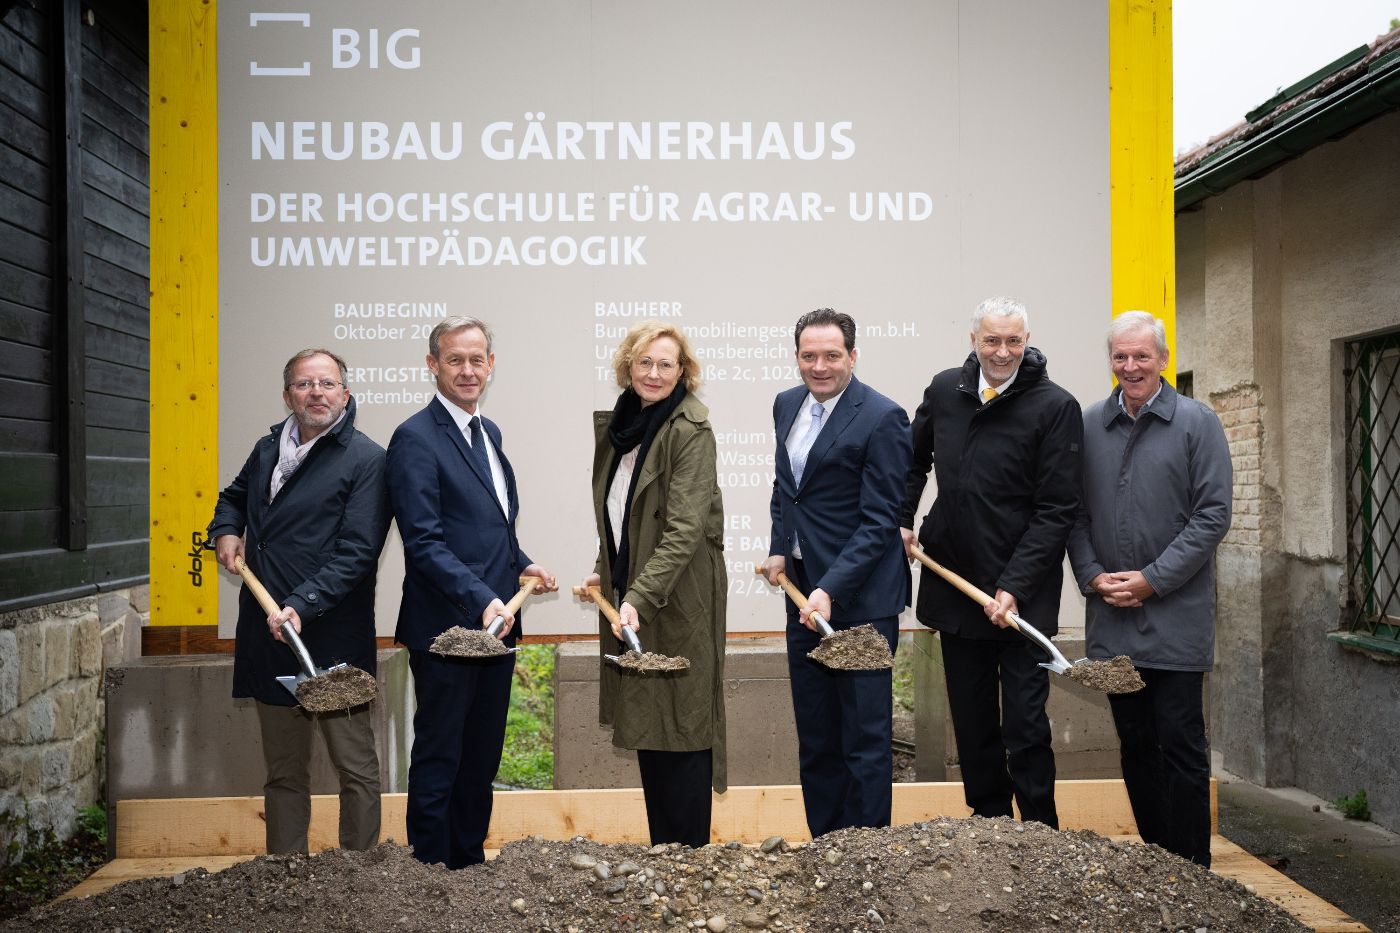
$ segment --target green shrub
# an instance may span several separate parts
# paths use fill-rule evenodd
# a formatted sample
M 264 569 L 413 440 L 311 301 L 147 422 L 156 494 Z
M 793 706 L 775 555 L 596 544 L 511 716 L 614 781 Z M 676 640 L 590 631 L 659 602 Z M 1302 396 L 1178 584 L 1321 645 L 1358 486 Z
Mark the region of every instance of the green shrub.
M 553 724 L 554 710 L 553 677 L 555 649 L 553 645 L 526 645 L 517 653 L 514 678 L 506 727 L 505 747 L 497 779 L 499 784 L 532 789 L 547 789 L 553 786 Z
M 1367 798 L 1367 793 L 1364 788 L 1349 797 L 1345 796 L 1337 798 L 1334 803 L 1345 818 L 1365 821 L 1370 821 L 1371 815 Z

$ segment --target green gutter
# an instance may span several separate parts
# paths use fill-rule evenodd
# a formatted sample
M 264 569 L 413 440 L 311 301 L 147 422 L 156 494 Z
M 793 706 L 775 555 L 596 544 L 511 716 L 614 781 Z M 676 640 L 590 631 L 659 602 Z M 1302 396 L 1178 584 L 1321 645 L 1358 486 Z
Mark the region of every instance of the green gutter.
M 1379 58 L 1370 65 L 1365 75 L 1339 89 L 1330 96 L 1303 104 L 1258 135 L 1212 154 L 1193 170 L 1177 178 L 1174 187 L 1175 211 L 1180 212 L 1249 178 L 1255 177 L 1306 151 L 1343 134 L 1382 114 L 1400 108 L 1400 49 Z

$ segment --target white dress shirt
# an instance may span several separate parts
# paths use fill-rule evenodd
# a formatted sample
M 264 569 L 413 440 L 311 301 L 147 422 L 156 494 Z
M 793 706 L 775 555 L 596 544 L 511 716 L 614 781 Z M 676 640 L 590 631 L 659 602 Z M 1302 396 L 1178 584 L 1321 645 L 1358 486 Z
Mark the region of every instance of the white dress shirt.
M 509 514 L 508 490 L 505 476 L 498 453 L 491 441 L 483 421 L 481 425 L 481 435 L 486 447 L 487 458 L 490 465 L 491 477 L 496 496 L 504 514 Z M 451 415 L 468 446 L 472 447 L 472 439 L 469 425 L 473 415 L 467 412 L 438 391 L 435 395 Z M 479 403 L 475 415 L 479 417 L 484 417 Z
M 985 406 L 989 400 L 984 399 L 985 390 L 989 388 L 994 388 L 998 395 L 1005 393 L 1014 382 L 1019 371 L 1019 367 L 1015 372 L 998 387 L 992 387 L 986 378 L 985 374 L 979 366 L 979 374 L 978 397 Z
M 811 425 L 811 406 L 817 401 L 810 391 L 803 401 L 785 442 L 790 462 L 799 449 Z M 826 429 L 830 421 L 831 416 L 845 389 L 821 403 L 824 410 L 821 426 L 816 438 Z M 794 536 L 792 543 L 792 556 L 796 559 L 802 559 L 799 543 Z
M 623 524 L 626 511 L 628 493 L 631 483 L 631 479 L 635 471 L 640 448 L 640 444 L 622 455 L 608 492 L 606 503 L 608 515 L 612 531 L 614 549 L 620 551 L 624 529 Z

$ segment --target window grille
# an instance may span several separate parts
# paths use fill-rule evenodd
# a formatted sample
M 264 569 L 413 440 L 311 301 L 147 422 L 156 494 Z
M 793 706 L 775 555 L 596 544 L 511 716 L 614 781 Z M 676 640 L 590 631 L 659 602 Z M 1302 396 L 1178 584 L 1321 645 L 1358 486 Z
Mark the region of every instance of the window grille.
M 1351 631 L 1376 637 L 1400 640 L 1400 403 L 1400 332 L 1348 342 L 1345 374 L 1347 417 L 1348 626 Z

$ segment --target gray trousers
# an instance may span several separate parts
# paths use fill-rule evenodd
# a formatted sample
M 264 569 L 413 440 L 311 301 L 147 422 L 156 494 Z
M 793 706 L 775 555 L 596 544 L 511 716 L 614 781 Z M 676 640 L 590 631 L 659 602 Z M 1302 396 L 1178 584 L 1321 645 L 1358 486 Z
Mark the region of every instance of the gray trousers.
M 381 814 L 379 772 L 369 703 L 350 710 L 311 715 L 299 707 L 278 706 L 257 701 L 257 706 L 267 775 L 264 790 L 266 821 L 266 848 L 270 854 L 307 853 L 311 811 L 309 766 L 314 732 L 318 726 L 339 779 L 339 847 L 365 851 L 379 841 Z

